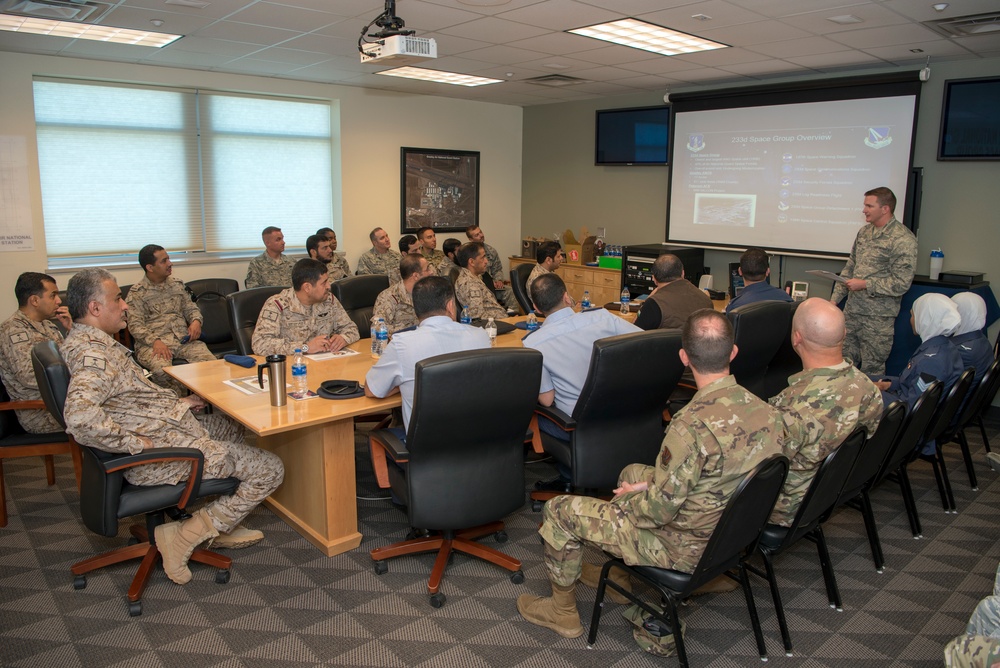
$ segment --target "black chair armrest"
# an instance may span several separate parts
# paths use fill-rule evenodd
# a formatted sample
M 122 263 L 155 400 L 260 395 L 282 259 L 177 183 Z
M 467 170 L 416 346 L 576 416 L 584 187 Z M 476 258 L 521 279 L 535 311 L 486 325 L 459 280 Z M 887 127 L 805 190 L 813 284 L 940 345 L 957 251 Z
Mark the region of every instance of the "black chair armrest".
M 404 443 L 393 433 L 387 429 L 378 429 L 369 433 L 369 443 L 373 467 L 377 483 L 380 488 L 386 489 L 390 487 L 388 472 L 387 458 L 391 458 L 395 463 L 404 463 L 408 461 L 409 453 Z
M 545 406 L 538 404 L 535 409 L 536 414 L 547 418 L 565 431 L 573 431 L 577 425 L 574 419 L 569 415 L 554 406 Z

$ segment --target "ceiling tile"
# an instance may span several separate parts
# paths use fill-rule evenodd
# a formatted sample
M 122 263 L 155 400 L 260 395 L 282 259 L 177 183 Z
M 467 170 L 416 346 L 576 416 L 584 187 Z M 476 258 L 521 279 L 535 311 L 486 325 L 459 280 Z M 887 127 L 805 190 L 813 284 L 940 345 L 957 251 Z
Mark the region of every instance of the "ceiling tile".
M 827 37 L 832 40 L 856 48 L 865 49 L 869 47 L 875 48 L 888 45 L 894 45 L 937 40 L 941 37 L 932 31 L 918 24 L 907 24 L 898 26 L 890 30 L 875 28 L 860 29 L 832 34 Z
M 360 58 L 357 46 L 356 40 L 338 38 L 317 33 L 308 33 L 282 43 L 282 47 L 333 55 L 352 56 Z
M 940 12 L 933 9 L 934 0 L 929 0 L 925 2 L 913 2 L 913 0 L 882 0 L 882 5 L 887 9 L 897 13 L 902 16 L 917 21 L 929 21 L 994 12 L 998 10 L 997 0 L 952 0 L 944 11 Z
M 778 21 L 760 21 L 756 22 L 712 30 L 702 31 L 699 36 L 710 39 L 732 46 L 749 46 L 783 40 L 810 37 L 808 32 L 795 28 Z
M 163 52 L 178 51 L 223 56 L 228 60 L 248 55 L 260 49 L 259 45 L 223 40 L 214 40 L 195 37 L 185 37 L 159 50 Z
M 139 8 L 126 7 L 118 6 L 102 18 L 101 24 L 111 26 L 186 35 L 191 34 L 209 25 L 215 21 L 213 17 L 168 12 Z M 154 26 L 149 22 L 155 19 L 163 21 L 163 26 Z
M 608 65 L 614 65 L 658 59 L 668 57 L 663 55 L 622 45 L 605 45 L 600 48 L 573 53 L 573 57 L 579 60 L 594 63 Z M 579 36 L 580 40 L 602 44 L 600 40 Z
M 828 71 L 832 68 L 841 68 L 849 66 L 866 65 L 886 65 L 885 61 L 879 59 L 860 51 L 849 50 L 834 53 L 788 57 L 787 61 L 803 67 L 810 68 L 821 71 Z
M 706 31 L 715 30 L 726 27 L 762 21 L 765 17 L 757 13 L 743 9 L 731 3 L 720 0 L 708 0 L 708 1 L 645 14 L 641 19 L 666 27 L 700 36 Z M 711 20 L 701 20 L 693 18 L 694 15 L 708 15 Z
M 504 44 L 512 41 L 529 38 L 548 33 L 548 29 L 529 26 L 521 23 L 517 23 L 493 17 L 486 17 L 457 26 L 447 28 L 437 31 L 443 33 L 496 44 Z
M 275 62 L 297 65 L 302 67 L 331 61 L 328 54 L 277 47 L 266 48 L 253 54 L 253 58 Z
M 188 7 L 179 5 L 166 4 L 163 0 L 125 0 L 125 2 L 113 3 L 123 7 L 142 8 L 153 10 L 187 15 L 193 17 L 199 17 L 215 19 L 221 19 L 259 0 L 213 0 L 203 8 Z
M 545 27 L 555 31 L 561 31 L 619 19 L 624 16 L 618 11 L 612 11 L 570 0 L 546 0 L 529 6 L 501 13 L 498 17 L 504 19 L 541 27 Z
M 905 18 L 876 4 L 866 3 L 861 5 L 852 5 L 832 8 L 827 10 L 789 16 L 782 19 L 783 23 L 820 35 L 867 28 L 883 28 L 908 23 Z M 844 15 L 851 15 L 863 20 L 863 23 L 839 24 L 829 20 L 829 18 Z
M 495 45 L 481 49 L 465 52 L 461 55 L 466 58 L 483 61 L 488 63 L 503 64 L 512 64 L 519 63 L 545 57 L 546 54 L 504 45 Z
M 227 18 L 227 20 L 250 24 L 303 32 L 309 32 L 331 24 L 339 23 L 349 18 L 329 13 L 280 5 L 267 2 L 260 2 L 244 9 Z
M 568 54 L 607 47 L 607 43 L 592 39 L 584 38 L 578 35 L 561 32 L 555 32 L 539 36 L 515 41 L 508 44 L 510 46 L 544 52 L 550 54 Z
M 783 58 L 792 56 L 813 55 L 827 53 L 831 53 L 850 49 L 846 46 L 821 37 L 811 37 L 766 43 L 756 44 L 748 48 L 748 50 L 774 57 Z
M 221 21 L 196 32 L 196 36 L 205 38 L 229 40 L 270 46 L 300 36 L 301 32 L 241 23 L 233 21 Z
M 722 66 L 718 68 L 728 72 L 750 76 L 756 76 L 779 73 L 792 72 L 798 69 L 794 64 L 780 60 L 774 59 L 770 60 L 760 61 L 749 63 L 740 63 Z

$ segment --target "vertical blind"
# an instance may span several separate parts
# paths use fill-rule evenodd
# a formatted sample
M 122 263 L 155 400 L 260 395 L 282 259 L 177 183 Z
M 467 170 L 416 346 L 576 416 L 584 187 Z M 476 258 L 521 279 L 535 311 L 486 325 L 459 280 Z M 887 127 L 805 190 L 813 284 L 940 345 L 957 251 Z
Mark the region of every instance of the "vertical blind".
M 157 243 L 172 251 L 230 252 L 261 249 L 260 231 L 271 224 L 282 228 L 290 246 L 304 246 L 306 236 L 329 224 L 333 221 L 331 112 L 329 103 L 210 92 L 37 79 L 34 83 L 36 126 L 47 249 L 49 258 L 130 255 L 148 243 Z

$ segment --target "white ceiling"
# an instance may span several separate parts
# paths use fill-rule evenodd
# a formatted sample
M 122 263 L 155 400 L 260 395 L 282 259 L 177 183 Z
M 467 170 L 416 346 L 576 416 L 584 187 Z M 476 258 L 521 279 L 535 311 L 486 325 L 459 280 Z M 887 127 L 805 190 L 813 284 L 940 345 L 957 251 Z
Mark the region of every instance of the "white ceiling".
M 701 84 L 747 84 L 777 76 L 922 65 L 928 56 L 935 62 L 1000 56 L 1000 32 L 950 39 L 926 27 L 923 22 L 996 11 L 998 0 L 953 0 L 942 13 L 932 9 L 933 0 L 563 0 L 398 0 L 395 11 L 418 36 L 435 38 L 439 57 L 417 65 L 501 79 L 504 83 L 471 88 L 374 75 L 393 64 L 360 64 L 357 45 L 361 29 L 385 9 L 382 0 L 209 0 L 203 8 L 184 6 L 185 0 L 112 0 L 113 8 L 98 21 L 103 25 L 181 33 L 184 38 L 162 49 L 5 32 L 0 32 L 0 50 L 137 63 L 347 85 L 526 106 Z M 733 47 L 689 55 L 668 57 L 562 32 L 568 29 L 629 16 L 725 43 Z M 554 89 L 526 82 L 528 78 L 555 74 L 584 79 L 588 82 Z M 863 22 L 841 25 L 827 19 L 850 14 Z M 153 19 L 164 21 L 160 28 L 150 26 Z

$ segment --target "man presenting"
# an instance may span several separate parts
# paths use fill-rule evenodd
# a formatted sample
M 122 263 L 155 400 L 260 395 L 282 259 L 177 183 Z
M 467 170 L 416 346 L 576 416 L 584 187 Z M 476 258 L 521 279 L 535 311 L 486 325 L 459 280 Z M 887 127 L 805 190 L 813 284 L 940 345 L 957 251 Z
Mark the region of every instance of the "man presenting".
M 204 479 L 235 477 L 241 481 L 235 493 L 208 503 L 187 520 L 157 526 L 154 537 L 167 575 L 176 584 L 184 584 L 192 578 L 186 563 L 195 548 L 206 540 L 215 539 L 214 546 L 244 547 L 262 539 L 262 533 L 239 528 L 240 521 L 283 482 L 283 462 L 274 454 L 245 445 L 242 426 L 217 413 L 196 419 L 191 410 L 202 410 L 207 404 L 195 395 L 179 399 L 173 392 L 153 384 L 111 336 L 125 326 L 128 308 L 112 275 L 103 269 L 84 269 L 69 280 L 67 303 L 75 324 L 60 350 L 72 375 L 63 411 L 68 431 L 80 442 L 109 452 L 134 454 L 154 448 L 191 447 L 204 452 Z M 191 467 L 185 463 L 150 463 L 125 471 L 125 479 L 135 485 L 175 484 L 187 478 Z
M 682 331 L 681 361 L 691 367 L 698 389 L 691 402 L 675 414 L 666 433 L 654 466 L 631 464 L 621 472 L 614 498 L 610 502 L 583 496 L 558 496 L 545 503 L 540 534 L 543 540 L 544 558 L 552 590 L 552 597 L 519 596 L 517 608 L 524 620 L 551 629 L 564 638 L 577 638 L 584 633 L 576 606 L 575 588 L 578 577 L 586 584 L 596 584 L 600 568 L 583 564 L 583 545 L 589 544 L 623 559 L 628 565 L 648 565 L 693 573 L 726 505 L 746 473 L 772 455 L 781 453 L 783 428 L 778 413 L 738 385 L 728 372 L 729 363 L 736 354 L 732 328 L 725 316 L 707 308 L 691 315 Z
M 359 259 L 357 273 L 358 275 L 373 274 L 383 274 L 389 277 L 391 281 L 398 280 L 398 269 L 401 255 L 391 248 L 391 241 L 387 232 L 381 228 L 376 228 L 369 234 L 372 248 L 364 252 Z
M 488 289 L 484 282 L 482 277 L 486 270 L 487 261 L 483 244 L 476 242 L 470 242 L 461 246 L 456 253 L 456 262 L 461 268 L 455 285 L 458 301 L 463 306 L 468 307 L 472 319 L 486 319 L 490 317 L 497 319 L 507 317 L 506 309 L 498 303 L 493 291 Z
M 651 273 L 656 287 L 642 305 L 635 322 L 636 326 L 644 330 L 661 329 L 681 329 L 690 314 L 697 310 L 705 308 L 713 308 L 712 301 L 704 291 L 700 290 L 684 277 L 683 264 L 677 256 L 666 253 L 657 257 L 652 266 Z
M 739 273 L 744 278 L 744 287 L 741 293 L 730 301 L 725 308 L 727 313 L 733 309 L 748 304 L 761 301 L 774 301 L 793 302 L 792 297 L 784 291 L 769 284 L 768 279 L 770 273 L 769 266 L 769 255 L 761 248 L 749 248 L 741 255 Z
M 129 330 L 135 342 L 135 356 L 139 364 L 150 371 L 153 382 L 173 390 L 180 396 L 186 393 L 184 386 L 163 371 L 176 357 L 191 363 L 216 360 L 215 356 L 200 339 L 203 316 L 180 280 L 172 277 L 172 264 L 168 254 L 161 246 L 150 244 L 140 250 L 138 260 L 145 276 L 129 290 L 127 301 L 129 309 Z
M 400 330 L 416 325 L 418 321 L 415 313 L 411 296 L 414 285 L 422 278 L 435 275 L 435 270 L 424 257 L 417 255 L 406 255 L 400 262 L 401 281 L 382 291 L 378 296 L 374 304 L 373 313 L 374 318 L 384 318 L 390 336 Z
M 250 261 L 245 281 L 246 289 L 268 285 L 287 286 L 291 285 L 291 272 L 294 262 L 283 254 L 286 245 L 280 228 L 269 226 L 262 231 L 262 239 L 265 245 L 265 252 Z
M 847 331 L 844 347 L 844 354 L 866 374 L 879 376 L 885 373 L 885 362 L 892 348 L 895 319 L 899 311 L 902 296 L 909 289 L 914 275 L 917 256 L 917 240 L 894 216 L 896 198 L 892 191 L 884 186 L 865 192 L 863 211 L 867 224 L 858 232 L 848 261 L 840 277 L 848 279 L 845 283 L 837 282 L 830 301 L 837 305 L 846 296 L 848 300 L 844 309 Z
M 261 310 L 252 339 L 252 350 L 256 355 L 293 354 L 296 348 L 301 348 L 304 353 L 336 352 L 360 339 L 356 324 L 351 320 L 342 306 L 331 294 L 329 277 L 325 263 L 311 259 L 301 259 L 295 265 L 292 275 L 293 286 L 268 299 Z
M 338 246 L 337 238 L 334 230 L 328 227 L 318 229 L 316 234 L 328 242 L 332 253 L 332 259 L 327 263 L 331 281 L 336 281 L 351 275 L 349 264 L 345 257 L 336 253 Z

